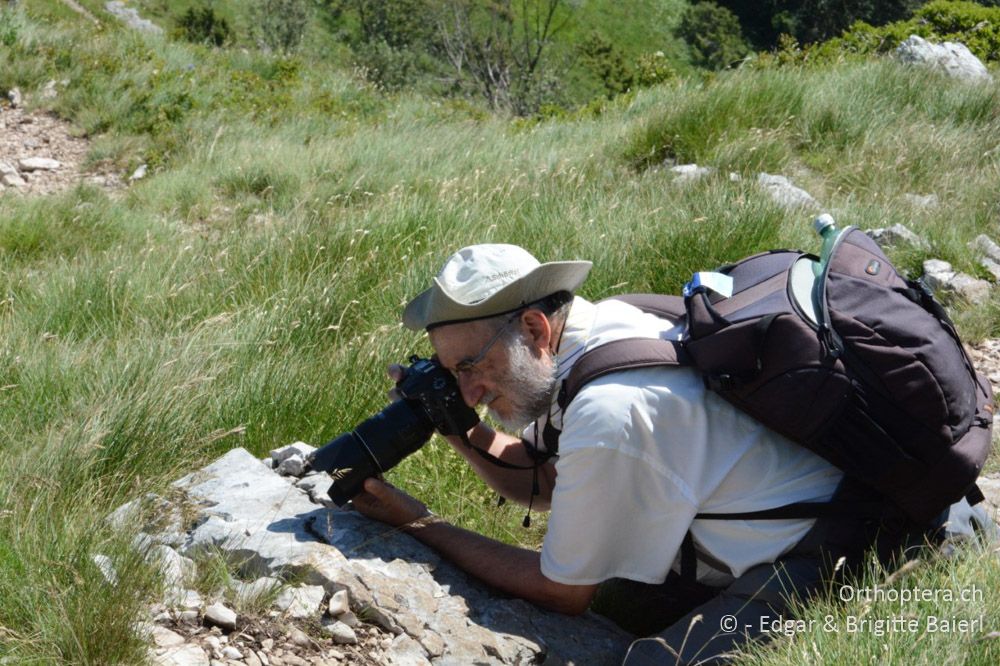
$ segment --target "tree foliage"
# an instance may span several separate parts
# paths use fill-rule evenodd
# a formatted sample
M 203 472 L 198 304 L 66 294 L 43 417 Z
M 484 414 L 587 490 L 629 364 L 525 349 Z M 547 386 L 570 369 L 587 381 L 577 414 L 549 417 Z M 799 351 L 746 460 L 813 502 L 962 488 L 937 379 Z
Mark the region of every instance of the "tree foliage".
M 614 44 L 596 32 L 592 32 L 578 47 L 579 56 L 582 65 L 588 69 L 602 84 L 608 99 L 625 92 L 632 87 L 635 77 L 633 70 L 626 61 L 620 49 L 616 48 Z
M 816 42 L 836 36 L 855 22 L 861 20 L 873 25 L 880 25 L 909 17 L 922 4 L 922 0 L 718 0 L 719 4 L 731 10 L 738 18 L 744 33 L 753 45 L 760 50 L 777 46 L 780 35 L 789 34 L 802 43 Z
M 364 71 L 379 83 L 394 87 L 422 73 L 437 78 L 446 88 L 481 96 L 491 107 L 522 115 L 534 112 L 543 104 L 546 90 L 554 79 L 547 56 L 553 35 L 564 25 L 570 13 L 565 0 L 400 0 L 393 2 L 378 0 L 325 0 L 327 18 L 342 27 Z
M 678 28 L 678 34 L 688 43 L 694 64 L 716 70 L 725 68 L 744 58 L 750 51 L 744 38 L 737 18 L 731 11 L 712 2 L 699 2 L 686 9 L 681 18 Z
M 301 42 L 310 18 L 310 9 L 309 0 L 252 0 L 251 13 L 254 24 L 253 32 L 261 46 L 280 53 L 289 53 L 296 50 Z
M 216 14 L 214 8 L 208 5 L 204 5 L 200 7 L 191 7 L 177 20 L 177 32 L 181 38 L 194 43 L 204 43 L 220 47 L 232 40 L 232 31 L 226 19 Z

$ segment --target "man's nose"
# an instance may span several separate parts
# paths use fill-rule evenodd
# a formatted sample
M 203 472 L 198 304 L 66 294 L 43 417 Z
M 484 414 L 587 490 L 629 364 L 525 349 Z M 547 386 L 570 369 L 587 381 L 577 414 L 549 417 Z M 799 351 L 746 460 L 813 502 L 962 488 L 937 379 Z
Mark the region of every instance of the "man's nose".
M 482 383 L 474 376 L 470 376 L 465 373 L 461 373 L 458 378 L 459 389 L 466 404 L 471 407 L 477 407 L 485 392 L 485 388 Z

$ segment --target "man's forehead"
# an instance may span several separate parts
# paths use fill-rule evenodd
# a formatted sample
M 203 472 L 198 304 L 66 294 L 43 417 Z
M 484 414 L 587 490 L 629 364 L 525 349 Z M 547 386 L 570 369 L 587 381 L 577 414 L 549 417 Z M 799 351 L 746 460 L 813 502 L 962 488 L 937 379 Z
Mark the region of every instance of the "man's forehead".
M 431 343 L 437 353 L 439 358 L 444 364 L 449 365 L 477 352 L 483 341 L 482 338 L 488 334 L 487 327 L 480 321 L 471 321 L 439 326 L 429 331 L 428 335 Z

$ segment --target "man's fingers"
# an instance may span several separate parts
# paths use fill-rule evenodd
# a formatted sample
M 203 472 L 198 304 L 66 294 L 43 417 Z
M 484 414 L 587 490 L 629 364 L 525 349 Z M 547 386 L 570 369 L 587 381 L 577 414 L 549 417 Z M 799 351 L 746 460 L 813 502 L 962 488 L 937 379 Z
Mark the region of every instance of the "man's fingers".
M 364 490 L 376 498 L 381 499 L 385 497 L 388 492 L 388 488 L 386 484 L 379 480 L 373 477 L 367 478 L 364 483 Z
M 406 368 L 399 364 L 392 364 L 387 368 L 387 373 L 394 383 L 399 383 L 404 377 L 406 372 Z

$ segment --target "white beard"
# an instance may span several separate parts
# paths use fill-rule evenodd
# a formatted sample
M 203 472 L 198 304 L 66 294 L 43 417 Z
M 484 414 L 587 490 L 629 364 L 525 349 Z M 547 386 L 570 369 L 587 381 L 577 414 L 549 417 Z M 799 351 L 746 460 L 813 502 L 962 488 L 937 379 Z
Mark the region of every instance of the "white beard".
M 518 432 L 548 412 L 556 389 L 556 365 L 551 358 L 545 356 L 535 357 L 529 348 L 521 339 L 515 338 L 506 347 L 508 365 L 497 383 L 501 393 L 509 404 L 509 413 L 503 417 L 493 409 L 488 409 L 491 416 L 512 432 Z M 488 403 L 494 396 L 488 396 L 482 401 Z

